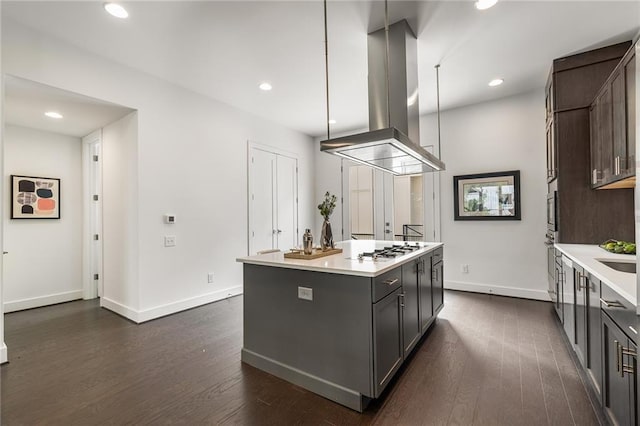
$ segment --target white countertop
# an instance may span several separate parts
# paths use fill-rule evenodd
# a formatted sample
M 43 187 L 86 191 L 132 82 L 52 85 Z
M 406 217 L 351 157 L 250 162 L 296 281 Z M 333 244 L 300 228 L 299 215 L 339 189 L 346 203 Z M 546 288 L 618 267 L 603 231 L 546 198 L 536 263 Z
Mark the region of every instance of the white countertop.
M 617 271 L 599 262 L 599 260 L 636 263 L 636 255 L 616 254 L 608 252 L 596 245 L 570 244 L 555 244 L 556 248 L 576 263 L 592 274 L 601 281 L 605 283 L 610 287 L 635 306 L 637 306 L 637 281 L 636 274 Z
M 342 253 L 310 260 L 284 258 L 284 252 L 278 252 L 237 258 L 237 262 L 259 265 L 304 270 L 370 277 L 375 277 L 437 248 L 443 246 L 443 243 L 410 242 L 411 245 L 419 244 L 421 248 L 403 256 L 389 259 L 380 259 L 374 262 L 371 258 L 366 258 L 361 261 L 357 258 L 358 254 L 364 252 L 370 252 L 377 248 L 385 246 L 405 244 L 403 242 L 395 241 L 367 240 L 350 240 L 336 243 L 336 248 L 343 248 Z

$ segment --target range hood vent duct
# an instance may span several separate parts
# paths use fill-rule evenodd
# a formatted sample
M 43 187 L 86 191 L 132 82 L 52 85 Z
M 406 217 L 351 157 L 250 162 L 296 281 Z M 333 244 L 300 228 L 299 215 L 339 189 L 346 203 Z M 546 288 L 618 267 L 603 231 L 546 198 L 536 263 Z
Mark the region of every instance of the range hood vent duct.
M 388 38 L 384 28 L 368 34 L 368 85 L 369 107 L 369 132 L 321 141 L 321 150 L 397 175 L 406 175 L 445 170 L 445 164 L 433 155 L 420 146 L 417 56 L 417 39 L 406 20 L 402 20 L 388 27 Z

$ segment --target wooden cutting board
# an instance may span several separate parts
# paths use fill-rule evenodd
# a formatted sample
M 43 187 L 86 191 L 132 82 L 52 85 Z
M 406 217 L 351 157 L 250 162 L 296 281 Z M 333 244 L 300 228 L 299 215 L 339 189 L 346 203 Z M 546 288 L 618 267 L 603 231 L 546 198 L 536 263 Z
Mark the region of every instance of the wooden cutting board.
M 341 253 L 344 251 L 338 247 L 333 249 L 328 249 L 323 251 L 322 249 L 313 249 L 313 253 L 308 255 L 301 252 L 286 252 L 284 255 L 285 258 L 294 259 L 310 260 L 332 255 Z

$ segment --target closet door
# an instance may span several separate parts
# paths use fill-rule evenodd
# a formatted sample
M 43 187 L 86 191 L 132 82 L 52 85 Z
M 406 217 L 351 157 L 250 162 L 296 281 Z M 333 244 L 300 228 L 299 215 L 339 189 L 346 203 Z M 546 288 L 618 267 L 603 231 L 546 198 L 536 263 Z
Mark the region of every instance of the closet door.
M 248 231 L 249 243 L 249 255 L 256 255 L 259 251 L 275 249 L 286 251 L 298 245 L 297 159 L 290 156 L 276 153 L 264 148 L 251 147 L 249 162 L 249 227 Z
M 253 255 L 262 250 L 266 250 L 276 248 L 275 206 L 274 200 L 276 156 L 275 154 L 258 149 L 251 149 L 250 168 L 249 221 L 249 254 Z
M 298 241 L 297 218 L 297 160 L 286 156 L 276 155 L 276 162 L 275 208 L 276 214 L 276 244 L 275 248 L 285 251 L 295 247 Z

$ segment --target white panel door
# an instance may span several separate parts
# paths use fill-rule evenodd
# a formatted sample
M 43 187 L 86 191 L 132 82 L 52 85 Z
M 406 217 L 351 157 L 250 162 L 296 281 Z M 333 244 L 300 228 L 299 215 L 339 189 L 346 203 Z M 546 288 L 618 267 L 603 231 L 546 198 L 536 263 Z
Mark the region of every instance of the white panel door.
M 298 245 L 297 214 L 297 161 L 298 160 L 277 154 L 276 165 L 276 196 L 275 200 L 277 216 L 276 217 L 276 248 L 285 251 Z
M 257 254 L 258 251 L 276 248 L 275 206 L 274 201 L 276 154 L 253 148 L 251 152 L 250 192 L 249 197 L 250 206 L 249 219 L 249 255 Z

